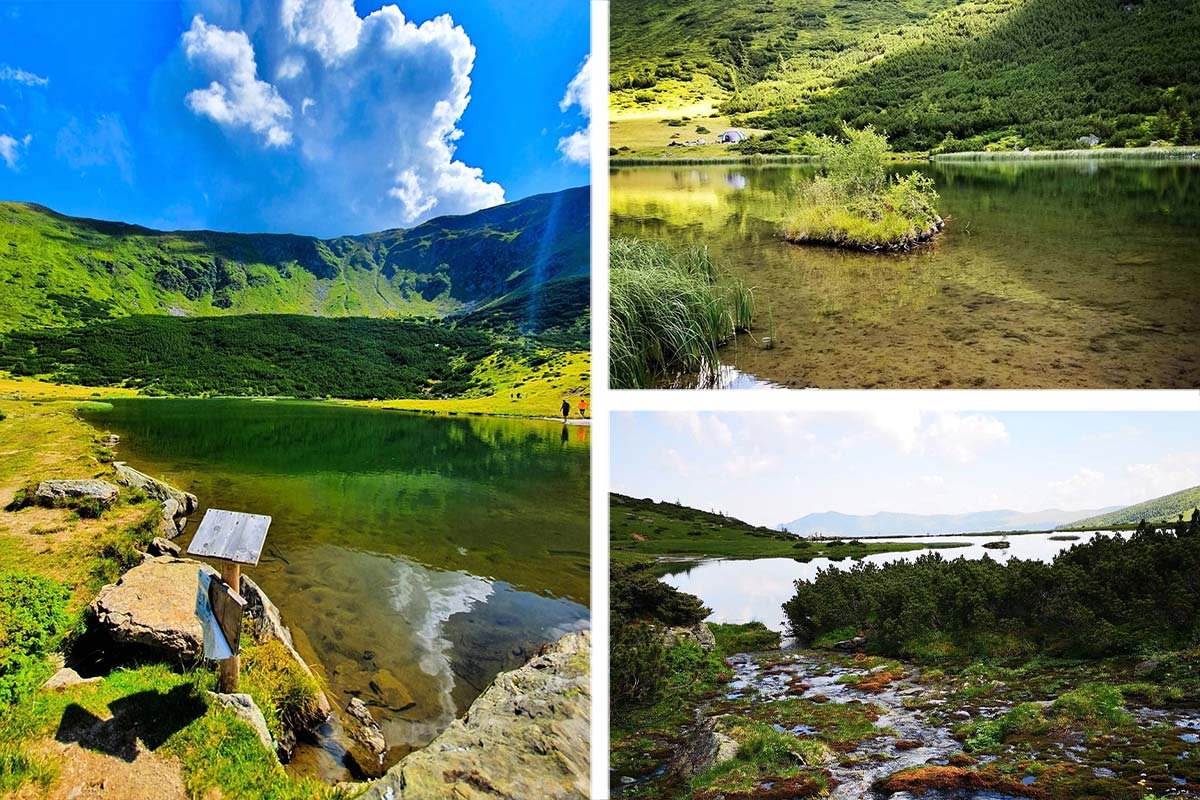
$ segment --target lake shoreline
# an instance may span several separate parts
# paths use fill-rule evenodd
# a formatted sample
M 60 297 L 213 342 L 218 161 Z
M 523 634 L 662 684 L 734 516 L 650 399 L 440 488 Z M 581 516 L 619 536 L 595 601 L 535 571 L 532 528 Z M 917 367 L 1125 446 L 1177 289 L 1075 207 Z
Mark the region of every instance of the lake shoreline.
M 1140 163 L 1200 159 L 1200 146 L 1173 146 L 1168 147 L 1105 148 L 1058 150 L 998 151 L 967 151 L 937 154 L 925 153 L 897 153 L 890 159 L 891 163 L 932 162 L 944 162 L 1039 161 L 1105 160 L 1109 161 L 1134 160 Z M 819 159 L 815 156 L 796 154 L 739 154 L 714 156 L 682 156 L 678 158 L 659 156 L 610 156 L 609 168 L 644 166 L 687 166 L 731 164 L 756 166 L 763 165 L 816 163 Z

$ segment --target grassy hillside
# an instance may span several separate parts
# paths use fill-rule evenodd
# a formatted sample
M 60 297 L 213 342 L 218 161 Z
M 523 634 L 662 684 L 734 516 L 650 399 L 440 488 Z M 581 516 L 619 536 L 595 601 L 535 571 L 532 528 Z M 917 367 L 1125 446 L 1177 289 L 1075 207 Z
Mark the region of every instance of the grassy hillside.
M 1200 485 L 1149 500 L 1108 513 L 1089 517 L 1072 523 L 1063 527 L 1072 529 L 1089 528 L 1101 529 L 1111 526 L 1132 526 L 1143 520 L 1150 522 L 1175 521 L 1182 514 L 1186 520 L 1190 520 L 1195 509 L 1200 507 Z
M 610 495 L 610 549 L 614 563 L 638 563 L 665 557 L 679 559 L 718 557 L 739 559 L 779 557 L 806 560 L 817 557 L 840 558 L 857 558 L 874 553 L 910 551 L 934 546 L 922 543 L 896 543 L 844 541 L 809 542 L 787 533 L 748 524 L 737 519 L 680 505 L 633 498 L 614 493 Z M 935 546 L 949 548 L 966 546 L 966 542 L 945 542 Z
M 845 122 L 858 129 L 870 123 L 887 133 L 896 149 L 909 151 L 1073 147 L 1080 136 L 1094 135 L 1106 146 L 1146 145 L 1154 140 L 1185 144 L 1200 143 L 1200 89 L 1194 77 L 1200 73 L 1200 7 L 1192 0 L 981 0 L 732 0 L 702 5 L 683 0 L 614 0 L 612 10 L 611 107 L 615 118 L 611 138 L 613 148 L 630 147 L 623 126 L 644 127 L 648 118 L 662 120 L 662 145 L 678 129 L 691 139 L 707 119 L 771 132 L 732 149 L 745 153 L 796 151 L 801 132 L 836 133 Z M 672 148 L 672 155 L 695 155 L 690 148 Z
M 466 215 L 435 219 L 413 228 L 326 240 L 291 235 L 156 231 L 132 225 L 67 217 L 36 205 L 0 202 L 0 331 L 81 324 L 93 320 L 137 314 L 196 316 L 260 313 L 288 313 L 341 317 L 440 317 L 516 294 L 537 295 L 553 280 L 587 277 L 589 198 L 586 187 L 533 197 Z M 521 320 L 537 328 L 539 319 Z M 575 308 L 577 318 L 586 305 Z

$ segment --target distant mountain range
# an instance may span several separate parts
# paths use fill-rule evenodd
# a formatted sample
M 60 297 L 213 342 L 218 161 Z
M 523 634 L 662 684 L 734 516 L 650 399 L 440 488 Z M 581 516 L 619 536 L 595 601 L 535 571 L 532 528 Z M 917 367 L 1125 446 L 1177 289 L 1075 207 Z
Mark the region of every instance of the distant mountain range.
M 218 316 L 233 314 L 299 314 L 327 317 L 448 317 L 497 307 L 498 314 L 478 322 L 505 321 L 525 330 L 545 328 L 544 310 L 575 319 L 586 315 L 589 268 L 589 190 L 582 187 L 532 197 L 465 215 L 436 218 L 415 227 L 324 240 L 302 235 L 225 233 L 208 231 L 165 232 L 129 224 L 69 217 L 35 204 L 0 202 L 0 332 L 75 325 L 129 315 Z M 561 318 L 554 321 L 560 327 L 571 323 Z
M 1023 512 L 1011 510 L 998 510 L 956 514 L 932 514 L 928 515 L 885 512 L 868 515 L 854 515 L 834 512 L 808 514 L 778 527 L 802 537 L 821 535 L 864 538 L 891 536 L 932 535 L 1025 530 L 1050 530 L 1082 519 L 1114 511 L 1120 508 L 1115 506 L 1096 510 L 1069 511 L 1056 509 L 1034 512 Z

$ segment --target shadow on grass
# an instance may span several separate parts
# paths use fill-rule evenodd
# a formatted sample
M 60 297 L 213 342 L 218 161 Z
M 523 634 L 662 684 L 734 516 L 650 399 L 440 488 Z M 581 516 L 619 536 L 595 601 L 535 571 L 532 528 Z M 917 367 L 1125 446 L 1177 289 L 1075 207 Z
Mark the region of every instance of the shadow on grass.
M 55 737 L 61 743 L 77 743 L 82 747 L 130 762 L 136 759 L 139 751 L 138 740 L 146 750 L 155 751 L 170 737 L 202 716 L 206 710 L 206 705 L 189 683 L 175 687 L 167 692 L 143 691 L 120 698 L 109 704 L 111 719 L 104 720 L 74 702 L 65 709 Z

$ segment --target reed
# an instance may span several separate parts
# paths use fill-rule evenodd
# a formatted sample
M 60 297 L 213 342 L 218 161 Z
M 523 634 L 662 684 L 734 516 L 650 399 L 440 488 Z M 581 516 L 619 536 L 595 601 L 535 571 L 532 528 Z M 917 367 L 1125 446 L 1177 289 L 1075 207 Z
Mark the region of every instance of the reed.
M 610 243 L 610 372 L 612 388 L 624 389 L 649 387 L 656 377 L 672 372 L 715 374 L 719 366 L 718 349 L 739 331 L 748 331 L 753 323 L 754 305 L 753 291 L 737 280 L 718 271 L 705 247 L 676 250 L 659 243 L 630 238 L 617 238 Z

